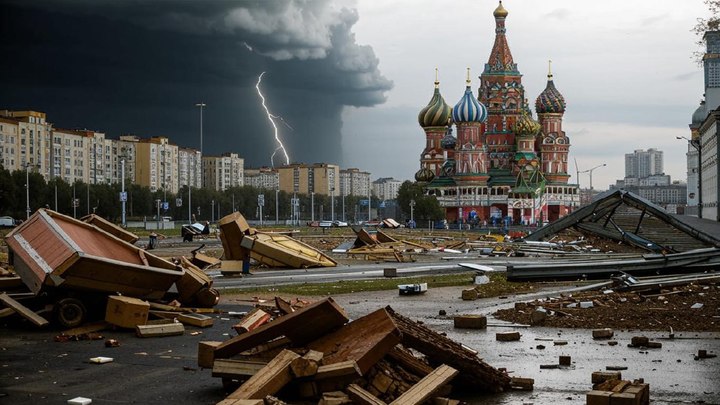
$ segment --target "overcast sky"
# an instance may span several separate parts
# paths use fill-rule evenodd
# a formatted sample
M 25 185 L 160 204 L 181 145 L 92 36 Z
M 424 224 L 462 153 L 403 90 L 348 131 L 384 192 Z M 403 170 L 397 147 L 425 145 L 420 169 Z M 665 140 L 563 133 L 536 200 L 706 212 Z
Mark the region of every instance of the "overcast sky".
M 624 177 L 624 154 L 637 149 L 657 148 L 664 152 L 666 173 L 676 180 L 686 180 L 686 144 L 675 136 L 689 136 L 688 123 L 703 94 L 702 69 L 691 59 L 697 37 L 690 31 L 698 18 L 707 14 L 702 0 L 608 0 L 600 2 L 569 0 L 507 0 L 502 3 L 509 13 L 506 23 L 509 46 L 522 78 L 531 107 L 546 84 L 547 60 L 551 58 L 555 84 L 568 103 L 562 126 L 571 140 L 570 159 L 571 181 L 576 181 L 574 158 L 582 171 L 604 163 L 608 166 L 593 171 L 593 188 L 606 188 L 617 179 Z M 390 1 L 359 0 L 358 7 L 360 18 L 354 29 L 359 43 L 371 44 L 380 61 L 379 68 L 395 84 L 386 103 L 372 108 L 345 109 L 344 141 L 346 161 L 360 166 L 368 159 L 380 156 L 374 170 L 407 179 L 419 168 L 419 155 L 424 146 L 424 133 L 417 123 L 416 114 L 431 99 L 435 67 L 439 68 L 442 94 L 452 107 L 464 92 L 465 69 L 470 66 L 473 79 L 473 91 L 477 95 L 480 74 L 492 48 L 495 24 L 492 13 L 498 3 L 494 0 L 459 0 L 448 2 L 429 0 L 400 0 Z M 589 181 L 588 174 L 580 174 L 580 185 L 587 188 Z
M 494 0 L 346 0 L 200 1 L 178 0 L 1 0 L 0 13 L 0 108 L 45 110 L 57 128 L 93 128 L 114 137 L 129 132 L 143 137 L 165 135 L 182 146 L 199 147 L 197 102 L 206 101 L 204 152 L 211 155 L 234 150 L 246 159 L 246 166 L 268 165 L 276 144 L 255 87 L 259 73 L 266 72 L 261 85 L 272 113 L 283 116 L 289 126 L 279 125 L 292 162 L 332 162 L 373 172 L 373 178 L 389 176 L 410 180 L 419 167 L 419 156 L 425 144 L 423 130 L 417 125 L 417 113 L 431 99 L 435 67 L 439 67 L 442 95 L 453 106 L 463 94 L 465 69 L 471 68 L 474 93 L 494 40 Z M 697 37 L 690 31 L 697 19 L 707 13 L 701 0 L 608 0 L 601 2 L 569 0 L 506 0 L 508 41 L 531 105 L 546 84 L 547 60 L 552 58 L 555 83 L 568 102 L 563 126 L 571 140 L 570 161 L 571 181 L 576 181 L 574 158 L 582 171 L 606 162 L 608 166 L 594 171 L 593 186 L 600 189 L 624 176 L 624 154 L 640 148 L 657 148 L 665 152 L 665 173 L 684 181 L 686 144 L 674 137 L 690 135 L 687 124 L 703 93 L 702 69 L 691 59 Z M 581 186 L 588 187 L 587 173 L 580 178 Z

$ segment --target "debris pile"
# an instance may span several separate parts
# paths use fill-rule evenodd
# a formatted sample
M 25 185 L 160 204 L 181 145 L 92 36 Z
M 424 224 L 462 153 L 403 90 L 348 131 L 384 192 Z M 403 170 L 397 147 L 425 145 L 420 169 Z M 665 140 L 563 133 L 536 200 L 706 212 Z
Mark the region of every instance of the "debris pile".
M 282 233 L 270 233 L 260 232 L 250 227 L 244 217 L 239 212 L 235 212 L 222 218 L 218 223 L 220 230 L 220 237 L 224 252 L 224 258 L 221 268 L 224 274 L 235 272 L 249 273 L 250 259 L 268 267 L 283 267 L 298 268 L 321 267 L 333 267 L 338 264 L 335 260 L 311 246 Z
M 517 303 L 514 308 L 500 310 L 493 314 L 496 318 L 521 324 L 578 328 L 602 328 L 656 330 L 711 331 L 720 331 L 720 275 L 695 275 L 697 276 L 670 277 L 636 280 L 634 284 L 627 285 L 620 282 L 612 287 L 611 282 L 603 283 L 602 290 L 593 290 Z M 542 312 L 544 316 L 537 316 L 537 312 Z
M 259 400 L 272 396 L 285 400 L 319 400 L 323 403 L 351 403 L 347 402 L 330 402 L 328 398 L 348 398 L 356 403 L 375 404 L 420 404 L 427 400 L 465 390 L 491 392 L 501 392 L 511 388 L 511 378 L 504 372 L 490 366 L 479 359 L 476 352 L 397 313 L 390 307 L 380 309 L 350 322 L 344 310 L 331 297 L 314 303 L 304 303 L 297 309 L 288 302 L 276 299 L 277 309 L 255 310 L 247 314 L 238 325 L 250 326 L 238 330 L 239 335 L 222 342 L 200 342 L 198 349 L 198 363 L 200 367 L 212 369 L 213 376 L 221 378 L 229 394 L 224 404 L 239 400 Z M 271 322 L 262 314 L 277 314 Z
M 121 295 L 128 298 L 166 302 L 176 299 L 184 305 L 197 305 L 203 307 L 212 307 L 219 302 L 219 292 L 212 288 L 212 279 L 184 257 L 176 264 L 151 254 L 131 244 L 129 240 L 137 240 L 136 236 L 96 216 L 87 216 L 83 222 L 44 208 L 40 209 L 21 225 L 8 234 L 5 240 L 9 250 L 9 262 L 30 294 L 21 292 L 3 295 L 3 301 L 7 307 L 39 326 L 48 323 L 23 303 L 27 300 L 31 306 L 42 307 L 51 306 L 59 324 L 69 328 L 80 326 L 88 318 L 89 310 L 95 308 L 105 308 L 109 295 Z M 168 293 L 174 285 L 178 293 Z M 22 298 L 22 303 L 12 297 Z
M 347 255 L 352 257 L 361 256 L 366 260 L 381 261 L 392 261 L 401 262 L 414 261 L 413 254 L 425 252 L 431 247 L 405 240 L 398 240 L 385 233 L 378 229 L 371 234 L 362 227 L 352 227 L 356 235 L 356 239 L 351 248 L 347 250 Z

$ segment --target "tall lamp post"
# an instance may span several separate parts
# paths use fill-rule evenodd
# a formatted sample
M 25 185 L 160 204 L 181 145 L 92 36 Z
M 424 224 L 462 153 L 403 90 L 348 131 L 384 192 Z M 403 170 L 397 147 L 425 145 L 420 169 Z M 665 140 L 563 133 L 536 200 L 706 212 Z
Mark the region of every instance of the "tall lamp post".
M 414 208 L 416 204 L 415 200 L 413 198 L 410 202 L 411 218 L 410 217 L 411 224 L 410 222 L 411 228 L 411 230 L 414 226 L 413 227 L 414 221 Z
M 333 221 L 335 220 L 334 215 L 334 193 L 335 189 L 333 186 L 330 190 L 331 194 L 331 221 Z
M 206 105 L 204 102 L 201 102 L 194 105 L 199 108 L 200 112 L 200 158 L 202 159 L 203 149 L 203 110 Z M 191 180 L 190 169 L 188 169 L 188 223 L 192 225 L 192 214 L 191 191 L 191 187 L 192 183 Z M 199 164 L 203 164 L 201 160 Z
M 702 145 L 699 139 L 689 139 L 683 136 L 676 136 L 677 139 L 684 139 L 696 150 L 698 155 L 697 178 L 697 187 L 698 195 L 697 212 L 698 218 L 702 218 L 702 172 L 701 168 L 702 160 Z
M 30 213 L 31 212 L 29 200 L 29 170 L 30 166 L 33 166 L 28 162 L 27 161 L 25 165 L 26 171 L 26 185 L 25 183 L 26 189 L 26 219 L 29 219 Z

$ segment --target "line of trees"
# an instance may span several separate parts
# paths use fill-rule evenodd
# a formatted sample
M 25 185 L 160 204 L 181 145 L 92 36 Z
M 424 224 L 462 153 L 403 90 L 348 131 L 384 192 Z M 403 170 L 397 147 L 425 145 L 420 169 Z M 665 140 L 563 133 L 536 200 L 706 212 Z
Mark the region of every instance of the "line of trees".
M 121 222 L 122 209 L 120 200 L 121 184 L 87 184 L 79 181 L 70 183 L 58 178 L 46 181 L 40 173 L 28 172 L 29 204 L 31 213 L 40 208 L 49 208 L 64 214 L 79 217 L 94 213 L 116 223 Z M 283 191 L 267 190 L 246 186 L 219 191 L 202 188 L 191 189 L 192 213 L 195 221 L 216 220 L 234 211 L 238 211 L 251 220 L 259 220 L 258 195 L 264 194 L 263 218 L 273 222 L 276 217 L 276 194 L 278 202 L 278 217 L 280 221 L 292 219 L 291 201 L 294 195 Z M 189 219 L 187 186 L 183 186 L 177 194 L 159 190 L 151 193 L 150 188 L 126 183 L 126 219 L 131 220 L 153 219 L 158 213 L 157 201 L 168 202 L 169 208 L 165 211 L 161 205 L 160 216 L 169 216 L 178 221 L 185 222 Z M 0 168 L 0 216 L 11 216 L 17 219 L 25 219 L 28 202 L 26 198 L 26 174 L 24 170 L 9 171 Z M 331 220 L 331 201 L 334 200 L 334 219 L 343 221 L 343 198 L 339 196 L 333 197 L 316 194 L 312 197 L 304 194 L 298 194 L 298 219 L 305 222 L 311 219 L 311 208 L 314 204 L 315 220 Z M 369 219 L 366 197 L 346 196 L 344 202 L 346 221 L 356 222 Z M 371 206 L 378 207 L 378 200 L 373 197 Z M 73 207 L 74 198 L 78 206 Z

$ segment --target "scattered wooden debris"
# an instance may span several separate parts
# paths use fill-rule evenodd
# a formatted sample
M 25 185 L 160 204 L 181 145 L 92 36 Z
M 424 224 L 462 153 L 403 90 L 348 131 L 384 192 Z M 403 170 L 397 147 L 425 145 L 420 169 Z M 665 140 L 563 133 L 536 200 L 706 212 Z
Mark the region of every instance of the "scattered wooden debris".
M 178 322 L 178 323 L 173 322 L 173 323 L 154 324 L 142 325 L 136 325 L 136 335 L 141 338 L 152 337 L 161 337 L 170 336 L 183 335 L 185 330 L 183 324 Z
M 17 313 L 37 326 L 41 327 L 50 323 L 44 318 L 40 316 L 14 299 L 10 297 L 7 293 L 2 293 L 0 296 L 0 301 Z

